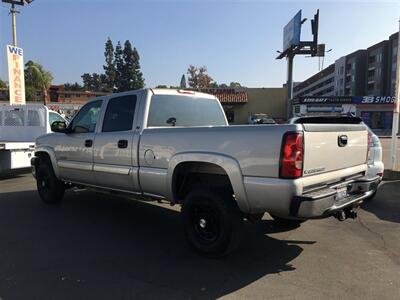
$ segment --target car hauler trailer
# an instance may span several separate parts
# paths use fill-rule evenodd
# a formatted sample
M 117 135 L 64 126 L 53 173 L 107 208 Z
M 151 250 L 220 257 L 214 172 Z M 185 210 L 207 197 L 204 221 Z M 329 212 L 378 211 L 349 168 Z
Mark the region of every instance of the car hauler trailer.
M 17 169 L 30 167 L 30 160 L 34 153 L 35 139 L 44 134 L 51 132 L 49 121 L 49 111 L 46 106 L 37 104 L 31 105 L 4 105 L 0 106 L 0 173 Z

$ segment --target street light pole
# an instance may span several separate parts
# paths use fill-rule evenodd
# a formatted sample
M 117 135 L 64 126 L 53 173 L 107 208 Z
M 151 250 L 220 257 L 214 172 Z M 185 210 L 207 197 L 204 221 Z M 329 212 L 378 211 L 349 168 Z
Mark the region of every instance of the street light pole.
M 12 30 L 13 42 L 13 46 L 17 47 L 17 41 L 16 24 L 16 14 L 19 13 L 17 9 L 16 9 L 14 4 L 12 4 L 10 11 L 10 12 L 12 16 Z
M 391 151 L 391 168 L 393 171 L 396 170 L 397 164 L 397 149 L 398 141 L 397 136 L 399 125 L 400 98 L 400 18 L 399 20 L 399 31 L 398 36 L 397 57 L 396 80 L 396 89 L 394 103 L 393 119 L 392 128 Z

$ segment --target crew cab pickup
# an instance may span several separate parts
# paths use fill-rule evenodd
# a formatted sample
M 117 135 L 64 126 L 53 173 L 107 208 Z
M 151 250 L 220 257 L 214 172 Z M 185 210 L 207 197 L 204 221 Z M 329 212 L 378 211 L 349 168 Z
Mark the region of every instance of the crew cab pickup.
M 185 235 L 195 250 L 209 256 L 220 256 L 232 250 L 238 243 L 244 219 L 254 221 L 261 218 L 265 212 L 270 213 L 276 220 L 297 223 L 310 219 L 334 216 L 342 220 L 356 215 L 353 209 L 377 189 L 379 177 L 365 178 L 368 155 L 368 132 L 363 124 L 301 124 L 229 126 L 220 102 L 212 95 L 184 90 L 145 89 L 99 97 L 84 105 L 67 127 L 63 122 L 54 122 L 51 129 L 58 132 L 39 137 L 36 141 L 35 154 L 31 161 L 33 174 L 36 178 L 39 195 L 45 203 L 56 203 L 62 199 L 65 189 L 75 185 L 134 196 L 140 199 L 164 201 L 181 205 Z

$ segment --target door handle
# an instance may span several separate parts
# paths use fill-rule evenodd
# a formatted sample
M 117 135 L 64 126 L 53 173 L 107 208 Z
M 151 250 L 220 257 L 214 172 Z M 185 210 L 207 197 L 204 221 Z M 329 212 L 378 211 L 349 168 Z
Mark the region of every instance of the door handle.
M 128 141 L 126 140 L 119 140 L 118 143 L 118 148 L 127 148 L 128 146 Z
M 85 147 L 92 147 L 93 143 L 93 141 L 91 140 L 85 140 Z

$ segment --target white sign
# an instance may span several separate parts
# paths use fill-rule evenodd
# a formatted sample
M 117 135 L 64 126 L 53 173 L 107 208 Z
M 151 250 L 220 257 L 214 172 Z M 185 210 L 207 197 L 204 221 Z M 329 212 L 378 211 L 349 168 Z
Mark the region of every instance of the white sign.
M 14 46 L 8 45 L 7 46 L 8 73 L 9 75 L 9 90 L 10 104 L 13 105 L 19 104 L 18 105 L 26 103 L 25 96 L 24 66 L 23 57 L 23 49 Z

